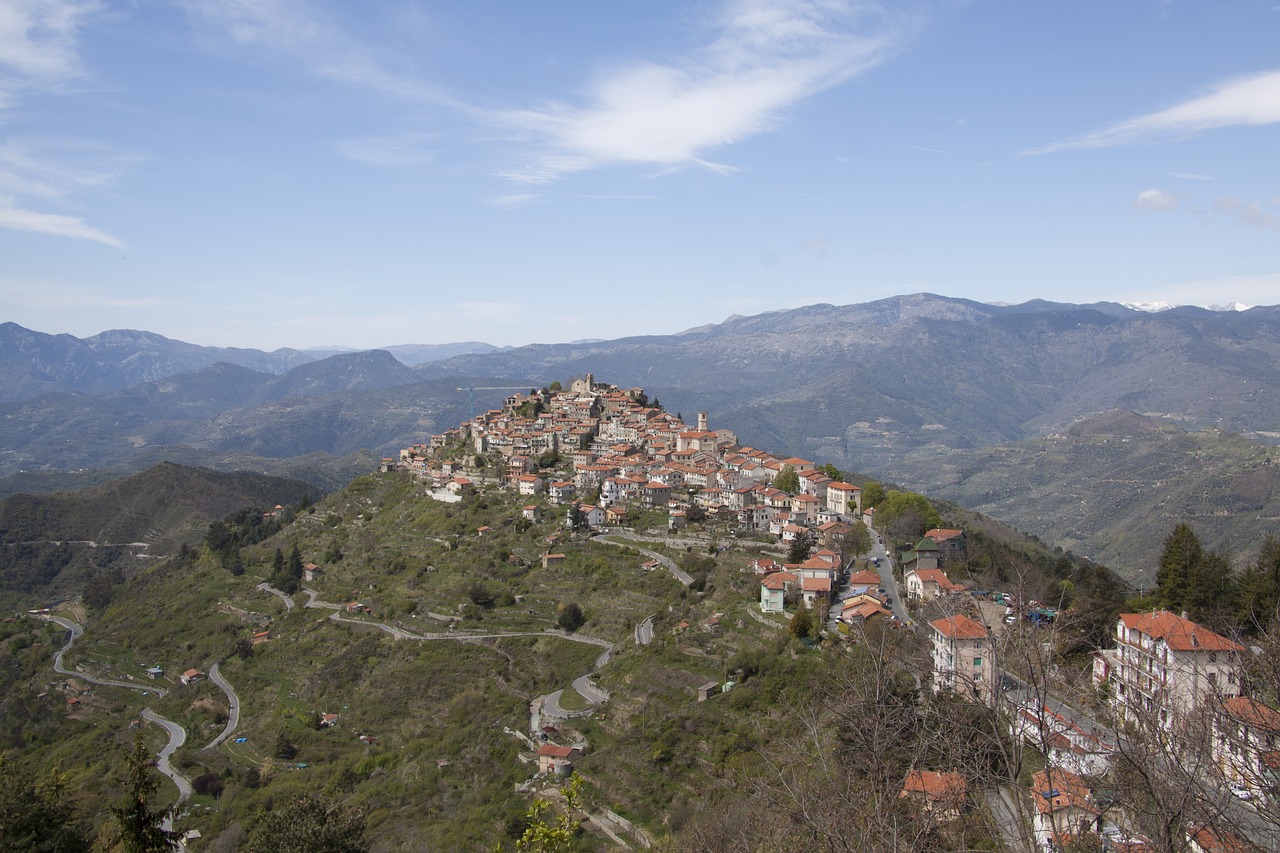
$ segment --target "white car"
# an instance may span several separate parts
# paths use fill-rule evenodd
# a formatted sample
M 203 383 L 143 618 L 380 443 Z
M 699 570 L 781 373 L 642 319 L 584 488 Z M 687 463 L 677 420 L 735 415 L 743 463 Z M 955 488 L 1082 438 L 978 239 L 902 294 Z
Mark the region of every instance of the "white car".
M 1237 782 L 1233 782 L 1229 786 L 1232 794 L 1238 798 L 1245 801 L 1252 800 L 1253 796 L 1252 792 L 1244 784 Z

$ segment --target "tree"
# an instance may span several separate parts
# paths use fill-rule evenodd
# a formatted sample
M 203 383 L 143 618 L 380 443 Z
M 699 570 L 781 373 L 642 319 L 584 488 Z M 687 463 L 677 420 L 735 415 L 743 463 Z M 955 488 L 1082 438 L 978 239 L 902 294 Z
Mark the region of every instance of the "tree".
M 844 476 L 840 470 L 832 463 L 826 463 L 818 467 L 821 472 L 836 482 L 844 482 Z
M 865 508 L 876 507 L 883 501 L 886 496 L 886 491 L 880 482 L 872 480 L 868 480 L 862 486 L 862 506 Z
M 540 799 L 534 801 L 525 816 L 526 826 L 516 845 L 516 853 L 568 853 L 573 849 L 579 826 L 577 814 L 581 808 L 582 797 L 581 790 L 582 785 L 580 777 L 575 772 L 561 790 L 564 801 L 563 811 L 553 820 L 550 815 L 551 806 L 546 800 Z
M 789 632 L 797 639 L 804 639 L 810 636 L 813 624 L 813 615 L 806 604 L 801 603 L 797 608 L 795 613 L 790 621 L 788 628 Z
M 887 493 L 884 499 L 877 508 L 877 521 L 892 537 L 913 540 L 920 536 L 927 530 L 941 526 L 940 516 L 926 497 L 915 492 L 903 492 L 894 490 Z
M 1157 577 L 1158 592 L 1163 606 L 1174 611 L 1182 610 L 1186 601 L 1193 574 L 1205 556 L 1198 538 L 1189 524 L 1179 523 L 1164 541 L 1158 564 Z
M 363 811 L 356 808 L 329 805 L 316 797 L 301 796 L 268 812 L 260 813 L 250 830 L 248 841 L 244 848 L 245 853 L 365 853 L 368 848 L 364 840 L 366 819 Z
M 104 571 L 98 571 L 93 574 L 86 583 L 83 593 L 83 600 L 92 610 L 101 611 L 111 604 L 114 593 L 114 589 L 110 575 Z
M 784 465 L 776 476 L 773 482 L 774 487 L 786 492 L 793 494 L 799 493 L 800 489 L 799 475 L 791 465 Z
M 153 771 L 155 763 L 140 731 L 135 731 L 132 751 L 127 755 L 125 771 L 121 783 L 127 795 L 123 805 L 111 809 L 117 824 L 111 843 L 128 853 L 149 853 L 172 850 L 180 836 L 175 832 L 163 828 L 163 822 L 177 810 L 175 806 L 153 811 L 152 804 L 161 783 Z
M 38 853 L 67 853 L 89 849 L 89 841 L 74 814 L 65 788 L 57 773 L 51 772 L 42 779 L 7 755 L 0 752 L 0 849 L 31 851 Z
M 864 521 L 858 520 L 852 526 L 845 544 L 847 552 L 856 557 L 871 550 L 872 544 L 872 537 Z
M 808 559 L 812 550 L 814 542 L 811 534 L 807 532 L 797 534 L 795 538 L 790 542 L 788 553 L 787 562 L 793 564 L 801 563 Z
M 273 756 L 278 759 L 283 760 L 290 760 L 297 756 L 298 750 L 295 744 L 292 742 L 284 731 L 280 731 L 277 735 L 273 750 Z
M 1280 541 L 1268 533 L 1254 563 L 1245 570 L 1240 580 L 1238 619 L 1245 628 L 1260 634 L 1265 633 L 1272 623 L 1280 603 Z
M 557 625 L 562 629 L 569 632 L 574 632 L 585 624 L 585 615 L 580 605 L 576 602 L 560 603 L 557 609 Z

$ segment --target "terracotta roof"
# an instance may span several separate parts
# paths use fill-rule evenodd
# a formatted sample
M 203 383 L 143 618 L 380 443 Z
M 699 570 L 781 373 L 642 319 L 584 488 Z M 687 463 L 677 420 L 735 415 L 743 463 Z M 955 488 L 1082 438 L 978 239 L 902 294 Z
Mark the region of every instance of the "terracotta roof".
M 802 583 L 802 589 L 807 591 L 826 592 L 830 592 L 832 586 L 832 582 L 830 578 L 822 577 L 817 578 L 803 578 Z
M 570 758 L 575 751 L 574 747 L 560 746 L 552 744 L 544 744 L 539 747 L 538 756 L 549 756 L 555 758 Z
M 986 628 L 971 618 L 964 615 L 957 615 L 931 622 L 930 626 L 936 631 L 951 639 L 985 639 L 988 635 Z
M 1254 728 L 1266 731 L 1280 733 L 1280 712 L 1252 698 L 1240 697 L 1236 697 L 1225 700 L 1222 704 L 1223 710 L 1232 717 Z
M 961 804 L 965 800 L 967 784 L 961 773 L 951 772 L 921 771 L 912 769 L 908 773 L 899 797 L 914 795 L 922 795 L 929 801 L 951 800 Z
M 771 590 L 782 590 L 789 584 L 794 584 L 796 577 L 795 575 L 785 571 L 780 571 L 771 573 L 766 575 L 761 582 L 764 587 Z
M 868 585 L 877 586 L 881 583 L 881 577 L 877 572 L 869 570 L 863 570 L 851 574 L 848 580 L 850 586 Z
M 1229 833 L 1202 826 L 1192 825 L 1188 832 L 1189 839 L 1194 841 L 1207 853 L 1252 853 L 1255 849 Z
M 1032 781 L 1033 800 L 1036 810 L 1041 814 L 1048 814 L 1061 809 L 1073 808 L 1094 812 L 1090 789 L 1083 779 L 1079 775 L 1060 768 L 1051 768 L 1034 774 Z
M 1125 626 L 1157 639 L 1163 639 L 1169 647 L 1177 651 L 1244 651 L 1243 646 L 1171 612 L 1163 610 L 1146 614 L 1119 614 Z

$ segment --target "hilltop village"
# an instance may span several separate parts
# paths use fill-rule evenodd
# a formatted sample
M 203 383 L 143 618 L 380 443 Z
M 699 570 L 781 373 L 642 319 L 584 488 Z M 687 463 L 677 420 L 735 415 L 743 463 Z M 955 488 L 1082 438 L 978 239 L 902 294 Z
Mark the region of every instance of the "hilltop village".
M 1120 726 L 1139 726 L 1181 749 L 1192 749 L 1190 721 L 1208 719 L 1212 745 L 1203 764 L 1187 772 L 1203 798 L 1224 790 L 1217 824 L 1178 819 L 1172 827 L 1179 851 L 1255 850 L 1244 837 L 1276 839 L 1236 810 L 1271 802 L 1280 768 L 1280 712 L 1245 694 L 1245 646 L 1170 611 L 1119 614 L 1110 647 L 1095 653 L 1092 675 L 1093 709 L 1061 699 L 1059 685 L 1004 663 L 1015 633 L 1024 639 L 1052 625 L 1058 613 L 1048 605 L 951 581 L 945 566 L 965 553 L 964 531 L 935 526 L 909 548 L 888 550 L 873 508 L 863 506 L 863 488 L 842 481 L 839 471 L 802 458 L 777 456 L 739 443 L 732 431 L 712 428 L 703 412 L 692 426 L 648 399 L 643 390 L 598 383 L 590 374 L 569 384 L 509 396 L 503 405 L 383 461 L 383 471 L 409 471 L 437 501 L 460 502 L 482 484 L 496 484 L 539 501 L 523 506 L 526 519 L 541 522 L 544 505 L 564 506 L 564 529 L 592 533 L 626 526 L 637 511 L 665 514 L 666 533 L 677 534 L 693 521 L 718 519 L 737 535 L 776 543 L 788 555 L 780 560 L 762 556 L 741 569 L 758 577 L 759 613 L 803 617 L 815 637 L 823 625 L 854 641 L 857 627 L 879 622 L 920 636 L 928 642 L 931 690 L 1007 712 L 1010 732 L 1045 756 L 1021 795 L 1038 850 L 1165 850 L 1135 828 L 1135 815 L 1116 808 L 1090 781 L 1108 777 L 1126 757 Z M 971 779 L 954 767 L 919 767 L 905 778 L 900 796 L 919 800 L 936 819 L 955 819 L 974 802 Z M 714 682 L 698 692 L 700 701 L 722 690 Z M 563 557 L 549 549 L 543 563 Z

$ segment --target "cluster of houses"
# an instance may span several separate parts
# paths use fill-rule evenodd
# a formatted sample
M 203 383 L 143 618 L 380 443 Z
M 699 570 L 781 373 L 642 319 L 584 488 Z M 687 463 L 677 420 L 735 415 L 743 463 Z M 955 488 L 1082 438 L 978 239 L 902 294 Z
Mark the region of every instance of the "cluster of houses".
M 576 506 L 582 524 L 597 527 L 626 521 L 625 503 L 667 511 L 669 530 L 684 526 L 692 510 L 731 520 L 740 532 L 767 532 L 785 541 L 811 534 L 823 547 L 839 549 L 855 520 L 864 520 L 860 487 L 835 480 L 807 459 L 779 457 L 741 444 L 730 430 L 710 430 L 706 413 L 699 413 L 695 426 L 649 403 L 643 391 L 599 383 L 589 374 L 563 390 L 547 389 L 509 396 L 502 407 L 478 415 L 454 429 L 431 437 L 430 442 L 402 449 L 398 459 L 383 459 L 382 470 L 406 470 L 425 481 L 431 496 L 450 503 L 461 500 L 480 478 L 497 479 L 524 496 L 543 496 L 552 504 Z M 537 462 L 548 453 L 572 465 L 568 474 L 546 474 Z M 773 487 L 774 480 L 788 468 L 797 474 L 799 489 L 791 492 Z M 480 469 L 473 463 L 477 455 L 502 458 L 501 470 Z
M 1243 800 L 1267 801 L 1280 786 L 1280 712 L 1256 699 L 1241 695 L 1243 646 L 1188 619 L 1185 614 L 1158 612 L 1121 614 L 1116 625 L 1114 647 L 1096 653 L 1093 671 L 1094 686 L 1106 696 L 1118 720 L 1155 728 L 1177 745 L 1179 737 L 1207 737 L 1215 766 L 1233 794 Z M 1048 766 L 1032 780 L 1033 823 L 1038 841 L 1046 851 L 1066 849 L 1081 832 L 1101 835 L 1109 825 L 1111 838 L 1124 838 L 1125 850 L 1145 850 L 1143 839 L 1123 833 L 1112 823 L 1085 780 L 1105 773 L 1115 746 L 1109 734 L 1086 723 L 1063 706 L 1054 709 L 1029 700 L 1014 710 L 1013 733 L 1045 753 Z M 930 622 L 934 690 L 949 691 L 986 703 L 994 703 L 999 679 L 996 671 L 997 639 L 984 623 L 963 614 Z M 1192 825 L 1184 828 L 1188 850 L 1250 850 L 1244 842 L 1210 826 Z

